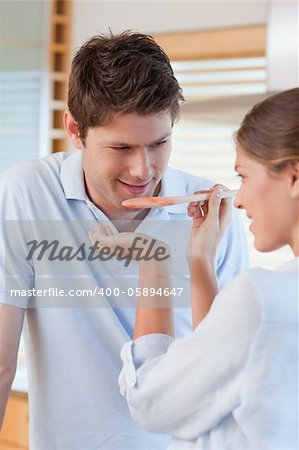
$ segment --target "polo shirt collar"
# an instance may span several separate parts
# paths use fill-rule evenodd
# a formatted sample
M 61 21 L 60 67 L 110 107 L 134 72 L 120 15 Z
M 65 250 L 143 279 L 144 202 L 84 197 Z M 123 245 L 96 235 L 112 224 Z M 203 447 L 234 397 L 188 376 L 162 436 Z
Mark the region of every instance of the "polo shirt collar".
M 82 165 L 82 157 L 81 150 L 76 150 L 78 151 L 71 152 L 64 160 L 62 164 L 60 176 L 61 183 L 66 197 L 66 199 L 82 200 L 85 201 L 87 196 L 85 189 L 83 172 Z

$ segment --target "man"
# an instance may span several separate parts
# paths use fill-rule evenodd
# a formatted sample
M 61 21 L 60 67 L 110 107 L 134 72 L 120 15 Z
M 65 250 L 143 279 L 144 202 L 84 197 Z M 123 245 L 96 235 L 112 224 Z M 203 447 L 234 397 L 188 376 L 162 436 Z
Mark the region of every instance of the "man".
M 131 420 L 124 399 L 120 396 L 117 380 L 121 366 L 119 353 L 123 343 L 131 337 L 134 320 L 134 309 L 113 304 L 113 299 L 106 294 L 100 308 L 83 307 L 74 300 L 70 308 L 58 307 L 66 305 L 58 295 L 51 303 L 51 308 L 32 307 L 35 295 L 32 289 L 44 286 L 49 278 L 46 265 L 36 257 L 30 260 L 20 241 L 11 240 L 7 220 L 36 222 L 59 221 L 71 229 L 73 221 L 96 223 L 109 220 L 121 231 L 139 229 L 151 219 L 187 221 L 186 206 L 148 210 L 128 210 L 121 205 L 122 201 L 134 197 L 165 195 L 183 195 L 199 189 L 209 189 L 212 183 L 167 167 L 171 149 L 172 127 L 179 115 L 179 104 L 183 99 L 181 90 L 174 76 L 167 56 L 151 37 L 139 33 L 125 32 L 119 35 L 96 36 L 83 45 L 74 57 L 69 83 L 68 111 L 64 115 L 65 128 L 78 151 L 74 153 L 60 153 L 11 169 L 1 179 L 2 238 L 5 242 L 0 261 L 2 273 L 6 274 L 9 262 L 13 261 L 15 273 L 1 290 L 0 321 L 0 419 L 2 419 L 15 370 L 17 354 L 24 317 L 26 313 L 26 345 L 28 353 L 30 419 L 30 449 L 35 450 L 106 450 L 161 449 L 167 446 L 168 438 L 143 431 Z M 220 283 L 224 284 L 246 265 L 247 258 L 241 225 L 236 215 L 223 242 L 217 260 L 217 270 Z M 100 286 L 106 281 L 103 272 L 95 274 L 91 261 L 85 259 L 72 279 L 74 284 L 83 279 Z M 190 311 L 180 308 L 177 318 L 178 335 L 188 332 Z M 28 292 L 28 296 L 11 297 L 9 284 Z M 56 272 L 52 291 L 61 282 Z M 110 261 L 109 272 L 113 280 L 114 264 Z

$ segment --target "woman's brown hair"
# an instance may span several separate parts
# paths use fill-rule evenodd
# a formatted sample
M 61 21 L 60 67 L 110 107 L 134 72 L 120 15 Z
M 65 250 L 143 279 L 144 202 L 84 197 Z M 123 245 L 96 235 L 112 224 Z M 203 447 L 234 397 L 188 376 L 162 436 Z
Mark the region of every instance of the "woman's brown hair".
M 249 113 L 245 117 L 240 127 L 235 136 L 237 142 L 241 147 L 245 151 L 252 157 L 264 164 L 271 170 L 276 171 L 280 171 L 290 162 L 299 161 L 299 88 L 295 88 L 290 90 L 284 91 L 270 97 L 260 103 L 255 105 Z

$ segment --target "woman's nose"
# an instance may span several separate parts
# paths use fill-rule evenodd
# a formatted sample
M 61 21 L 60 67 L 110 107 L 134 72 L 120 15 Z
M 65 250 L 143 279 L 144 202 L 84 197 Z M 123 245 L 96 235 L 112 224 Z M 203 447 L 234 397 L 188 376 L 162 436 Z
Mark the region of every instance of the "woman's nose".
M 234 200 L 234 207 L 238 209 L 242 209 L 243 207 L 242 205 L 240 192 L 239 190 Z

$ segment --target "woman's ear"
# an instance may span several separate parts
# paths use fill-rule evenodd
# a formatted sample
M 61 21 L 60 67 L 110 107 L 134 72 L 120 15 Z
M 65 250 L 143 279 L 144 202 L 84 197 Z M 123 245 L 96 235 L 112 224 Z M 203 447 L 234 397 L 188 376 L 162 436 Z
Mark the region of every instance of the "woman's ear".
M 74 119 L 70 111 L 66 110 L 64 113 L 63 122 L 64 120 L 64 125 L 65 129 L 69 136 L 73 145 L 77 148 L 79 149 L 83 149 L 84 147 L 80 137 L 78 126 L 77 122 Z
M 289 170 L 289 184 L 291 197 L 295 199 L 299 199 L 299 161 L 294 161 L 290 163 Z

